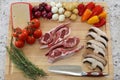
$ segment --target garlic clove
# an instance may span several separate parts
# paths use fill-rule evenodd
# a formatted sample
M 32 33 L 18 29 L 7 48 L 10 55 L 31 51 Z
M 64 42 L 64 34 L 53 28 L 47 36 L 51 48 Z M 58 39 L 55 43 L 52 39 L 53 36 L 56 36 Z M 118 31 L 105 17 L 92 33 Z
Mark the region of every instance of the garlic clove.
M 62 22 L 65 20 L 65 15 L 59 15 L 59 21 Z
M 52 11 L 51 9 L 52 13 L 57 13 L 58 12 L 58 8 L 56 7 L 52 7 Z
M 58 20 L 59 16 L 58 14 L 53 14 L 52 16 L 52 20 Z

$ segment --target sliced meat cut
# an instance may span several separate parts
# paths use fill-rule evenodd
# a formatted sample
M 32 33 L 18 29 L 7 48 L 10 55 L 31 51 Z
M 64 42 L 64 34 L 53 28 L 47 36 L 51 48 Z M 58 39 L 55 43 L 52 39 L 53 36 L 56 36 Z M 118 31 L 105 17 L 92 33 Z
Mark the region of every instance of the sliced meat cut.
M 69 27 L 66 26 L 70 23 L 65 23 L 63 24 L 62 24 L 54 28 L 48 32 L 43 35 L 40 39 L 40 43 L 43 44 L 45 44 L 40 48 L 45 48 L 50 47 L 59 42 L 63 40 L 69 36 L 71 31 L 70 31 Z
M 48 57 L 48 62 L 52 63 L 56 61 L 57 60 L 62 59 L 66 57 L 74 55 L 74 54 L 79 51 L 84 47 L 82 46 L 79 47 L 70 49 L 60 48 L 53 49 L 52 51 L 49 51 L 51 52 L 47 55 Z
M 70 27 L 63 27 L 65 28 L 61 28 L 58 32 L 57 30 L 56 34 L 54 34 L 54 38 L 52 42 L 49 44 L 48 43 L 48 47 L 50 47 L 65 39 L 70 35 L 70 31 L 72 31 L 68 28 Z
M 72 37 L 70 38 L 65 39 L 67 40 L 62 41 L 51 47 L 47 53 L 46 52 L 46 57 L 49 53 L 49 52 L 56 48 L 62 47 L 65 48 L 70 48 L 74 47 L 78 45 L 80 41 L 80 39 L 76 37 Z

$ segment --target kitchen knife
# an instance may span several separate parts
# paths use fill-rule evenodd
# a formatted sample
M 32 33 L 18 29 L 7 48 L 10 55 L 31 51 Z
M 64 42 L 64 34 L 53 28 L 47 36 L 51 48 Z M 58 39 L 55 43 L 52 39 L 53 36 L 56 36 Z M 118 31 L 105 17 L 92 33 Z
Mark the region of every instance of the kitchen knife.
M 56 73 L 69 75 L 78 76 L 94 76 L 92 77 L 105 76 L 109 74 L 102 72 L 86 72 L 82 70 L 81 66 L 75 65 L 56 65 L 54 66 L 50 66 L 48 69 L 48 71 Z

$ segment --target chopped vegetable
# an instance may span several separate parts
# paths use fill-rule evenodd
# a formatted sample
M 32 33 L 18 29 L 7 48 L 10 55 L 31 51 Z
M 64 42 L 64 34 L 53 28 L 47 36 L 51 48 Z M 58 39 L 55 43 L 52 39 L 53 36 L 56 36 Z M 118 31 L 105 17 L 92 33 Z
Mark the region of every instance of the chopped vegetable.
M 81 21 L 83 22 L 87 20 L 88 20 L 92 13 L 93 12 L 89 9 L 86 9 L 82 16 Z
M 99 22 L 94 24 L 95 27 L 101 27 L 106 24 L 106 20 L 107 19 L 103 18 L 102 19 L 101 18 Z
M 94 24 L 99 22 L 99 17 L 97 16 L 92 16 L 94 17 L 89 18 L 87 22 L 89 24 Z
M 46 73 L 41 69 L 40 69 L 30 62 L 25 56 L 22 50 L 17 48 L 13 45 L 12 41 L 11 39 L 10 47 L 11 48 L 7 47 L 6 48 L 10 58 L 12 61 L 16 66 L 18 68 L 21 70 L 22 70 L 23 73 L 29 77 L 29 78 L 33 80 L 37 80 L 39 78 L 37 77 L 42 77 L 46 75 Z

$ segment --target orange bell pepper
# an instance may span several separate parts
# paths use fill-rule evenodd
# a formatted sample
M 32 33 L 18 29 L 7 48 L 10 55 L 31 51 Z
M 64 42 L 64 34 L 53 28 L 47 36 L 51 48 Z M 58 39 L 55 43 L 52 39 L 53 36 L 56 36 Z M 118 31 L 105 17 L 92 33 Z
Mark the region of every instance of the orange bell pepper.
M 87 20 L 88 20 L 92 13 L 93 12 L 89 9 L 86 9 L 82 16 L 81 21 L 83 22 Z

